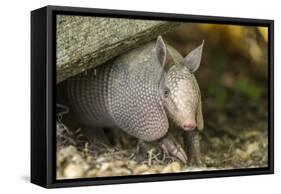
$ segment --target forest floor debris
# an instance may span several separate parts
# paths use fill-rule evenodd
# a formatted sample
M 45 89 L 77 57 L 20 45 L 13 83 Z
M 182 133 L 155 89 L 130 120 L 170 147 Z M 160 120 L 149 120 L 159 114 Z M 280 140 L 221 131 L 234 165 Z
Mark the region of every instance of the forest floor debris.
M 170 156 L 164 156 L 160 149 L 156 148 L 152 148 L 147 151 L 145 159 L 142 161 L 137 161 L 137 147 L 135 142 L 133 142 L 131 147 L 121 148 L 108 146 L 98 142 L 89 144 L 89 142 L 85 142 L 83 147 L 76 145 L 70 145 L 74 140 L 69 141 L 69 144 L 59 145 L 57 147 L 57 179 L 66 179 L 96 177 L 118 176 L 129 175 L 139 175 L 152 174 L 169 173 L 199 171 L 205 171 L 241 168 L 250 168 L 267 167 L 267 134 L 255 131 L 249 131 L 244 133 L 248 139 L 246 142 L 238 138 L 235 139 L 231 138 L 226 134 L 220 137 L 212 136 L 205 140 L 206 136 L 202 136 L 202 159 L 203 165 L 198 167 L 185 165 L 176 159 Z

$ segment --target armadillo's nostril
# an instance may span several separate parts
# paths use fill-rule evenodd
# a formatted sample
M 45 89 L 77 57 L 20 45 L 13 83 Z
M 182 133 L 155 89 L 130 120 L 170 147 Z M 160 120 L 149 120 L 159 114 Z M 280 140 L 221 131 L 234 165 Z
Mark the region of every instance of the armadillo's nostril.
M 183 129 L 189 131 L 195 129 L 197 127 L 196 124 L 196 123 L 191 122 L 189 123 L 184 123 L 182 126 Z

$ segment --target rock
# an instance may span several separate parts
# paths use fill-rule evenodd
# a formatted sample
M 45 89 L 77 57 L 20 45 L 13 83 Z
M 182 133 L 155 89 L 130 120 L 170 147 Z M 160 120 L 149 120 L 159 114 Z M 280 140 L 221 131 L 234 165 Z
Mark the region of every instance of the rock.
M 97 175 L 97 171 L 98 173 L 97 169 L 92 169 L 87 172 L 87 177 L 96 177 Z
M 105 171 L 109 169 L 111 165 L 109 164 L 111 163 L 103 163 L 100 168 L 100 171 Z
M 68 164 L 64 170 L 63 174 L 65 178 L 79 178 L 83 177 L 84 173 L 84 172 L 80 166 L 73 163 L 69 163 L 71 164 Z
M 256 141 L 255 143 L 252 143 L 247 146 L 247 151 L 246 151 L 249 155 L 253 153 L 254 152 L 255 152 L 259 150 L 259 145 Z
M 107 159 L 104 157 L 101 157 L 97 158 L 96 162 L 98 163 L 102 163 L 106 161 Z
M 118 160 L 117 160 L 113 162 L 113 166 L 119 167 L 126 166 L 126 161 Z
M 133 170 L 133 174 L 140 174 L 144 172 L 148 169 L 148 166 L 144 164 L 141 165 L 137 167 Z
M 179 172 L 181 169 L 180 164 L 177 162 L 172 162 L 172 163 L 168 165 L 164 168 L 163 169 L 161 172 L 162 173 L 166 173 Z
M 149 174 L 153 174 L 157 173 L 155 169 L 150 169 L 152 168 L 149 169 L 146 171 L 140 174 L 144 175 Z
M 124 175 L 130 175 L 133 173 L 131 171 L 125 168 L 115 168 L 114 170 L 113 168 L 114 174 L 115 175 L 121 176 Z
M 235 150 L 235 155 L 238 156 L 239 159 L 243 160 L 247 159 L 248 155 L 247 152 L 244 151 L 238 148 L 238 149 Z
M 97 173 L 97 177 L 104 177 L 117 176 L 116 174 L 110 171 L 98 171 Z
M 190 167 L 186 168 L 180 171 L 183 172 L 191 172 L 204 171 L 208 171 L 217 170 L 220 168 L 210 167 Z
M 132 169 L 135 168 L 135 167 L 137 164 L 138 163 L 132 160 L 129 160 L 127 163 L 128 168 Z

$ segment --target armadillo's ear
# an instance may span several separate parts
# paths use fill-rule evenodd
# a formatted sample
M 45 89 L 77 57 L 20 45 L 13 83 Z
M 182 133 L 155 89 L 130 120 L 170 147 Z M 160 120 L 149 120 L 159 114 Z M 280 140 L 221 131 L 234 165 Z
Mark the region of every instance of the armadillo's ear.
M 158 36 L 155 47 L 155 51 L 156 51 L 157 58 L 159 61 L 159 62 L 163 68 L 165 70 L 166 70 L 168 65 L 171 61 L 170 58 L 171 58 L 168 52 L 168 50 L 161 36 Z
M 191 51 L 184 59 L 184 65 L 190 69 L 192 71 L 190 72 L 195 72 L 199 67 L 201 62 L 202 52 L 204 43 L 204 39 L 202 43 L 199 47 L 198 47 Z
M 197 110 L 196 118 L 197 126 L 198 130 L 202 131 L 204 127 L 204 123 L 202 110 L 202 106 L 201 99 L 200 99 Z

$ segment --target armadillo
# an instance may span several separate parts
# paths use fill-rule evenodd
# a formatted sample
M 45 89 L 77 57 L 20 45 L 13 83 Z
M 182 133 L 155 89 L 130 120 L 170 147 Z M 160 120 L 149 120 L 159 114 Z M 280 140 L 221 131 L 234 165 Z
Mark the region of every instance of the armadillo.
M 202 50 L 204 42 L 198 47 L 193 50 L 184 58 L 171 46 L 165 43 L 160 35 L 157 40 L 145 44 L 129 51 L 93 69 L 88 70 L 67 80 L 67 96 L 73 109 L 76 114 L 78 119 L 82 124 L 93 127 L 110 128 L 118 128 L 131 135 L 141 140 L 150 142 L 157 141 L 171 154 L 183 161 L 193 160 L 200 161 L 199 138 L 194 136 L 194 132 L 203 129 L 203 117 L 202 113 L 200 89 L 193 73 L 199 68 L 201 61 Z M 186 152 L 190 153 L 188 157 L 184 150 L 168 132 L 169 126 L 169 120 L 188 133 L 189 141 L 189 149 L 194 149 Z

